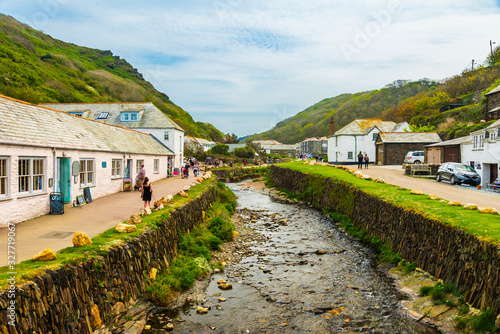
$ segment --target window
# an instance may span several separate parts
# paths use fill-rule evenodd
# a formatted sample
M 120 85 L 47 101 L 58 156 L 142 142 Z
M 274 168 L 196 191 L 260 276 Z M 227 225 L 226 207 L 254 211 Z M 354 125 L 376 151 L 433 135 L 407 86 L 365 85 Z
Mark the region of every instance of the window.
M 164 134 L 164 140 L 167 141 L 169 140 L 169 131 L 165 131 Z
M 67 112 L 70 114 L 77 116 L 83 117 L 83 112 Z
M 338 138 L 336 135 L 335 140 L 335 146 L 338 146 Z
M 19 178 L 18 191 L 21 193 L 39 193 L 43 191 L 44 187 L 44 167 L 45 159 L 41 158 L 19 158 L 18 171 Z
M 120 115 L 120 121 L 125 122 L 131 122 L 138 121 L 139 117 L 139 112 L 121 112 Z
M 94 159 L 81 159 L 80 162 L 80 187 L 91 186 L 89 185 L 94 185 L 95 167 L 94 169 L 95 164 Z
M 105 119 L 107 119 L 108 118 L 109 112 L 101 112 L 99 116 L 98 115 L 98 120 Z
M 136 160 L 136 174 L 138 174 L 141 168 L 141 164 L 142 165 L 144 164 L 144 160 Z
M 182 152 L 183 146 L 182 140 L 182 136 L 180 136 L 179 139 L 179 151 Z
M 9 182 L 8 165 L 9 159 L 6 157 L 0 157 L 0 198 L 9 196 L 9 187 L 8 189 Z
M 113 159 L 112 162 L 112 166 L 111 170 L 112 174 L 112 177 L 115 178 L 121 177 L 121 172 L 122 160 L 120 159 Z
M 353 159 L 353 152 L 348 152 L 348 159 Z
M 159 173 L 159 163 L 160 163 L 159 159 L 154 159 L 154 173 Z
M 376 141 L 378 137 L 378 133 L 373 133 L 372 140 L 375 141 Z

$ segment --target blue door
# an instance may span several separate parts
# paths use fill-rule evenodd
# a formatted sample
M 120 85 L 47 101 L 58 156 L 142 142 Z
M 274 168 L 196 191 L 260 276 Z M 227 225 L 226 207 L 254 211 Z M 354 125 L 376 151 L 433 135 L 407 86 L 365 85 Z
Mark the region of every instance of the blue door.
M 71 191 L 70 193 L 71 185 L 70 158 L 59 158 L 59 189 L 63 194 L 63 199 L 64 203 L 71 203 Z

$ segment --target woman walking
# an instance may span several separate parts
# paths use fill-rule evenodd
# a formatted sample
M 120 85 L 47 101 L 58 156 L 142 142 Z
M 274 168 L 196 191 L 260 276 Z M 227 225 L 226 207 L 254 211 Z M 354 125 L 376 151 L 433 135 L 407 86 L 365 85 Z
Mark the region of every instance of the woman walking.
M 149 182 L 149 178 L 147 177 L 145 177 L 141 189 L 141 197 L 144 202 L 144 208 L 149 207 L 150 207 L 151 198 L 153 191 L 152 185 Z

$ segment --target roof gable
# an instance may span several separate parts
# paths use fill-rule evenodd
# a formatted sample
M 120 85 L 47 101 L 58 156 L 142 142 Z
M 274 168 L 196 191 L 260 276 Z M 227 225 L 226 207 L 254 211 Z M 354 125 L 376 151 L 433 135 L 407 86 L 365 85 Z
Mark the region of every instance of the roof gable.
M 390 121 L 384 121 L 377 119 L 356 119 L 342 128 L 338 131 L 336 131 L 334 135 L 366 135 L 370 133 L 375 127 L 381 132 L 388 132 L 393 131 L 399 125 L 394 122 Z

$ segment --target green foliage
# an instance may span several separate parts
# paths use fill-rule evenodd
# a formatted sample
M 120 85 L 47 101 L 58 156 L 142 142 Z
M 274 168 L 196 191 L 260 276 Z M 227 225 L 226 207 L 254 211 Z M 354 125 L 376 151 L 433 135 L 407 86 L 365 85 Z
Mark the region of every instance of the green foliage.
M 213 217 L 215 218 L 211 219 L 208 225 L 209 230 L 217 237 L 224 241 L 230 240 L 232 237 L 232 231 L 234 230 L 234 226 L 230 222 L 226 221 L 220 217 Z
M 454 284 L 446 283 L 448 284 L 438 283 L 433 286 L 423 286 L 420 288 L 419 295 L 422 296 L 430 296 L 436 305 L 444 304 L 448 306 L 456 306 L 456 303 L 450 299 L 450 295 L 458 297 L 462 295 L 460 291 L 456 288 Z
M 217 155 L 223 155 L 221 156 L 228 155 L 229 146 L 225 144 L 218 144 L 214 146 L 211 149 L 212 152 Z
M 195 122 L 189 114 L 169 100 L 167 95 L 156 90 L 151 83 L 145 80 L 143 76 L 125 60 L 113 55 L 111 51 L 105 51 L 83 47 L 56 40 L 17 21 L 11 17 L 0 14 L 0 94 L 33 103 L 80 103 L 103 102 L 152 102 L 186 131 L 186 134 L 199 137 L 208 137 L 214 140 L 224 140 L 224 135 L 209 123 Z
M 455 319 L 455 326 L 460 330 L 477 333 L 495 333 L 495 318 L 494 309 L 490 308 L 477 314 L 462 316 L 457 316 Z
M 235 148 L 234 153 L 235 156 L 241 158 L 253 159 L 255 156 L 255 152 L 251 147 L 247 146 L 245 147 L 239 148 Z
M 328 161 L 328 157 L 329 156 L 325 155 L 322 160 L 323 162 L 327 163 Z

